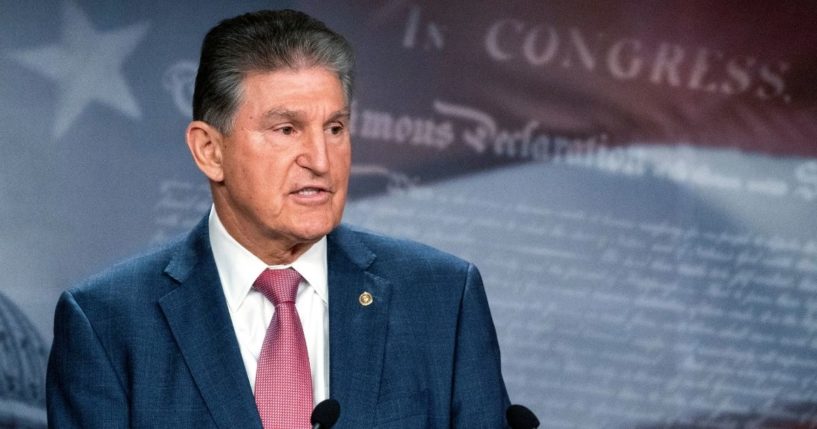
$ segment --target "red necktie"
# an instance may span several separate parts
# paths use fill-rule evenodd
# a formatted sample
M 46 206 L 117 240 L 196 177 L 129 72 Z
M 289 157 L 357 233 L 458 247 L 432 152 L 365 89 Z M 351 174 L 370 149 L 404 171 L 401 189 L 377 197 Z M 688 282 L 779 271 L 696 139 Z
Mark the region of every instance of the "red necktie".
M 295 305 L 295 300 L 301 276 L 292 268 L 280 270 L 265 270 L 254 283 L 254 287 L 275 305 L 275 313 L 266 333 L 259 359 L 256 373 L 255 398 L 264 429 L 291 429 L 310 428 L 310 418 L 313 402 L 312 383 L 309 359 L 302 326 Z

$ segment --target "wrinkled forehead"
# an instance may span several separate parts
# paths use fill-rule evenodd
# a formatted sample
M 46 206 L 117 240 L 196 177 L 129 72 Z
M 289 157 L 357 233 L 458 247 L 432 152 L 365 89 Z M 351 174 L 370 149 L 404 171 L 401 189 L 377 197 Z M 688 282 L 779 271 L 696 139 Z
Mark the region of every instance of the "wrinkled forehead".
M 274 71 L 263 71 L 248 73 L 241 82 L 241 97 L 239 98 L 238 109 L 257 118 L 294 119 L 304 120 L 308 117 L 319 117 L 323 119 L 340 118 L 349 115 L 349 106 L 340 80 L 334 72 L 325 68 L 312 67 L 314 68 L 282 69 Z
M 343 100 L 346 105 L 350 104 L 350 90 L 344 83 L 341 73 L 334 69 L 323 65 L 313 64 L 315 63 L 306 61 L 295 65 L 287 65 L 271 68 L 265 68 L 261 69 L 257 68 L 248 70 L 243 72 L 238 91 L 239 99 L 239 103 L 245 94 L 248 80 L 260 76 L 269 75 L 280 78 L 303 76 L 316 72 L 323 74 L 330 75 L 334 77 L 333 81 L 343 96 Z

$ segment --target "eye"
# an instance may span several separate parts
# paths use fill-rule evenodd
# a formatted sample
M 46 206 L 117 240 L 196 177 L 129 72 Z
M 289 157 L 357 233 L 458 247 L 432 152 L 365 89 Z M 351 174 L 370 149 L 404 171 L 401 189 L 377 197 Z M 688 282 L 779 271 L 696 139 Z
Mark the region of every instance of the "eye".
M 293 126 L 287 125 L 286 126 L 282 126 L 275 129 L 275 131 L 287 136 L 294 134 L 296 130 Z
M 330 133 L 331 134 L 336 136 L 342 134 L 344 130 L 344 126 L 340 124 L 336 124 L 329 127 L 328 129 Z

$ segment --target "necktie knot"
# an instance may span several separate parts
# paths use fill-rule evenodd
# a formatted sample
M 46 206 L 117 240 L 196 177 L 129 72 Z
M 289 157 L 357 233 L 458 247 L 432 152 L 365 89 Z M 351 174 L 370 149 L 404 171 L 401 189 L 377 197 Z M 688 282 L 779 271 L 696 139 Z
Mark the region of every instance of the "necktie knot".
M 281 303 L 288 302 L 294 303 L 301 278 L 300 274 L 292 268 L 286 269 L 268 269 L 264 270 L 254 283 L 254 287 L 260 292 L 276 306 Z

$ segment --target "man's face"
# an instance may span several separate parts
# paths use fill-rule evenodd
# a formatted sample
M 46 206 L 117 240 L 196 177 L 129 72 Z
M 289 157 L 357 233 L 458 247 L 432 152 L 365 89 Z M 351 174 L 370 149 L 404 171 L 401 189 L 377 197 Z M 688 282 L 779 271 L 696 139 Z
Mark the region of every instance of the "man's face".
M 223 137 L 220 146 L 224 179 L 217 186 L 223 204 L 217 208 L 220 217 L 230 233 L 246 246 L 251 243 L 250 250 L 272 243 L 283 245 L 311 244 L 332 230 L 340 222 L 346 198 L 351 159 L 348 104 L 339 79 L 333 72 L 318 67 L 302 69 L 252 73 L 245 77 L 241 102 L 235 114 L 232 134 Z

